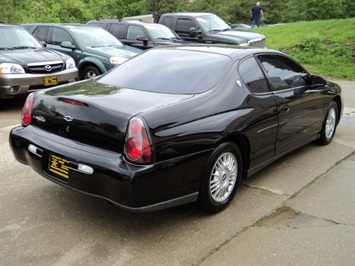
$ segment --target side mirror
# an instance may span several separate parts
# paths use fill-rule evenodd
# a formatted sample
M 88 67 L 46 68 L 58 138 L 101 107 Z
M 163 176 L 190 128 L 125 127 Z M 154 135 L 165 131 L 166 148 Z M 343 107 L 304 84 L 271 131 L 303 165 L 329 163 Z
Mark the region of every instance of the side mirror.
M 190 28 L 189 33 L 189 37 L 196 37 L 196 29 L 194 28 Z
M 43 47 L 47 47 L 47 43 L 44 41 L 39 41 L 40 43 Z
M 136 37 L 136 40 L 141 41 L 142 41 L 145 46 L 148 45 L 148 38 L 147 37 L 143 35 L 140 35 Z
M 326 80 L 325 79 L 321 77 L 316 75 L 312 75 L 311 79 L 312 81 L 312 86 L 324 86 L 326 84 Z
M 63 41 L 60 45 L 61 47 L 70 49 L 74 49 L 77 47 L 74 45 L 69 41 Z

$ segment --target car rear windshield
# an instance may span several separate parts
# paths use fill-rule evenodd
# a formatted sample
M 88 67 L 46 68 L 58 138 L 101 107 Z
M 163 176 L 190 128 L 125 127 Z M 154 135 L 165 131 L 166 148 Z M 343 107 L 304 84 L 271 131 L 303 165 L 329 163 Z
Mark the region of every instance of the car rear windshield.
M 100 83 L 139 90 L 163 93 L 185 94 L 200 93 L 208 90 L 215 86 L 223 77 L 226 70 L 230 68 L 232 61 L 228 56 L 198 51 L 182 50 L 150 50 L 131 59 L 104 75 L 97 80 Z

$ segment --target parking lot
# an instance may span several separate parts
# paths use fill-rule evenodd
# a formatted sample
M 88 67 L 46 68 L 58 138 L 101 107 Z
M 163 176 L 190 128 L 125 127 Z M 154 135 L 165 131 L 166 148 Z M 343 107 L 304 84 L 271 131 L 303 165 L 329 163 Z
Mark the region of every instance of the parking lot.
M 230 206 L 224 211 L 215 215 L 208 215 L 192 204 L 162 211 L 143 214 L 130 213 L 113 206 L 102 200 L 86 196 L 61 187 L 39 176 L 28 167 L 15 161 L 8 145 L 8 135 L 11 128 L 19 123 L 23 99 L 15 99 L 3 102 L 0 110 L 1 142 L 0 233 L 0 265 L 189 265 L 268 265 L 272 264 L 309 265 L 355 265 L 355 259 L 355 204 L 355 81 L 341 81 L 345 105 L 343 118 L 338 128 L 333 142 L 329 146 L 308 145 L 284 157 L 244 182 Z

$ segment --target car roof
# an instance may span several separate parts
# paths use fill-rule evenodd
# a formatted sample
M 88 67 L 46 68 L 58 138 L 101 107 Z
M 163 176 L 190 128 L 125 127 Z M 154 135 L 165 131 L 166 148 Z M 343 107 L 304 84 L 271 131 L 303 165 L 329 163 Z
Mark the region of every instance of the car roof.
M 166 13 L 163 15 L 172 15 L 176 16 L 174 15 L 181 16 L 189 16 L 196 17 L 206 15 L 216 15 L 212 13 L 202 12 L 179 12 L 177 13 Z
M 65 28 L 90 28 L 94 27 L 97 28 L 101 28 L 95 25 L 92 25 L 76 23 L 25 23 L 27 24 L 22 24 L 22 26 L 26 25 L 35 26 L 55 26 Z
M 161 25 L 161 24 L 146 22 L 140 20 L 134 19 L 97 19 L 95 20 L 90 20 L 87 25 L 90 25 L 90 22 L 95 22 L 112 23 L 129 24 L 144 25 L 142 26 L 149 25 L 153 25 L 151 24 L 157 25 Z
M 22 28 L 20 26 L 11 24 L 0 23 L 0 27 L 7 28 Z
M 203 44 L 190 44 L 186 45 L 172 46 L 158 47 L 154 50 L 160 49 L 164 50 L 169 49 L 181 50 L 201 52 L 211 53 L 225 55 L 237 60 L 241 59 L 249 55 L 264 53 L 271 53 L 276 54 L 274 53 L 285 55 L 281 52 L 276 50 L 263 48 L 241 47 L 233 45 L 213 44 L 209 45 Z

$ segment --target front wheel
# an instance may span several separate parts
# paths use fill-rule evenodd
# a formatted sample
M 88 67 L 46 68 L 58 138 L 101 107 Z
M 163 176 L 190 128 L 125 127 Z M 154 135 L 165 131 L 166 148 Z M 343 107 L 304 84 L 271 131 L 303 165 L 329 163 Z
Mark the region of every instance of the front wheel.
M 98 68 L 97 68 L 93 66 L 89 66 L 85 68 L 81 75 L 81 80 L 88 79 L 95 77 L 101 74 Z
M 226 142 L 217 147 L 210 157 L 204 174 L 199 195 L 199 203 L 203 209 L 210 213 L 216 213 L 225 209 L 232 200 L 241 181 L 242 173 L 242 157 L 239 148 L 234 143 Z
M 332 140 L 334 136 L 338 122 L 338 107 L 337 105 L 333 100 L 330 104 L 324 120 L 319 140 L 318 142 L 323 145 L 325 145 L 329 144 Z

